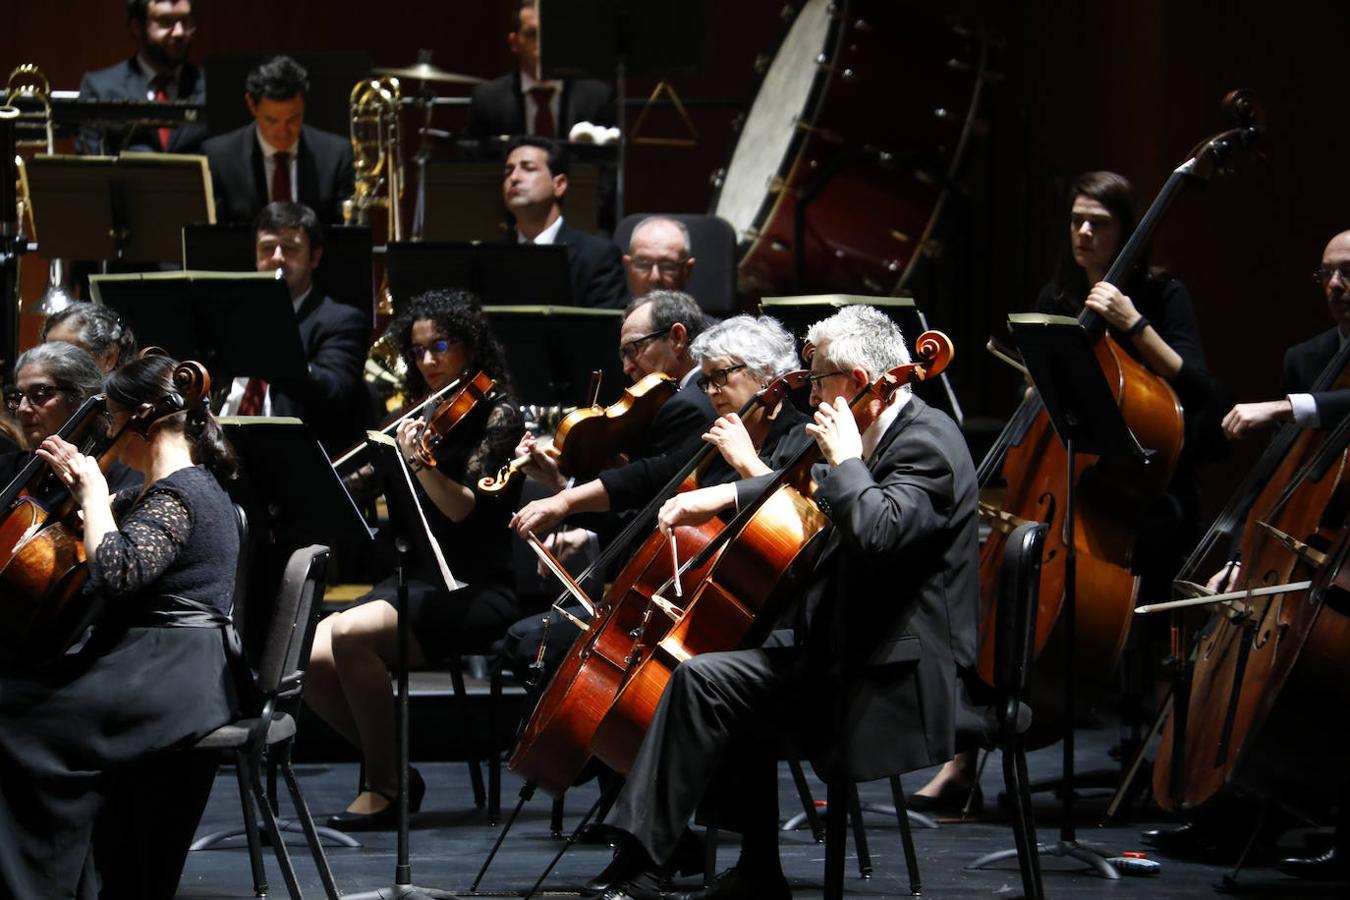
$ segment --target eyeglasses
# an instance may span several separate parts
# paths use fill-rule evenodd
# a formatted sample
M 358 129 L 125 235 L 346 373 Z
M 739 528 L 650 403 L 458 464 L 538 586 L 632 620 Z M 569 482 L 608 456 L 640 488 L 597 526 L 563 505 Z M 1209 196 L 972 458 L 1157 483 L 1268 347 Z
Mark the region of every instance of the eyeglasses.
M 420 344 L 411 344 L 410 350 L 414 359 L 422 359 L 428 352 L 434 356 L 441 356 L 447 353 L 452 345 L 458 344 L 459 342 L 446 339 L 440 339 L 426 345 Z
M 630 257 L 630 263 L 634 270 L 645 273 L 655 266 L 663 276 L 672 277 L 678 275 L 688 260 L 682 259 L 677 261 L 657 260 L 640 256 Z
M 1324 287 L 1329 284 L 1333 276 L 1338 274 L 1343 284 L 1350 286 L 1350 263 L 1345 263 L 1335 266 L 1320 266 L 1312 272 L 1313 280 Z
M 167 32 L 172 32 L 175 25 L 179 25 L 185 33 L 194 33 L 198 25 L 194 16 L 157 15 L 148 17 L 148 21 L 152 23 L 157 27 Z
M 849 373 L 844 370 L 834 370 L 834 371 L 818 373 L 812 373 L 807 376 L 807 381 L 814 386 L 818 386 L 824 379 L 837 375 L 844 375 Z
M 54 396 L 61 392 L 56 385 L 40 384 L 24 391 L 16 387 L 7 388 L 4 393 L 5 405 L 10 412 L 17 412 L 26 397 L 31 407 L 36 408 L 43 406 Z
M 627 361 L 635 358 L 645 343 L 665 335 L 669 332 L 670 328 L 664 328 L 636 338 L 622 344 L 619 349 L 619 353 L 621 360 Z
M 724 387 L 727 383 L 729 374 L 735 371 L 746 368 L 744 363 L 713 370 L 710 375 L 702 375 L 694 380 L 700 390 L 706 391 L 710 384 L 717 387 Z

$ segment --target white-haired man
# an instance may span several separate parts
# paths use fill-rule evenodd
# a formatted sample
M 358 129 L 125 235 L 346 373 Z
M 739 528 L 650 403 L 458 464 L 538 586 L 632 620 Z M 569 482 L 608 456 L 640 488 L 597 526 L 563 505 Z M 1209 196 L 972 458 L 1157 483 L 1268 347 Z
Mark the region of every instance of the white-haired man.
M 664 693 L 625 786 L 605 822 L 626 835 L 614 860 L 599 878 L 610 900 L 659 897 L 659 870 L 668 862 L 690 815 L 714 802 L 717 826 L 742 832 L 742 853 L 736 867 L 694 898 L 791 896 L 777 854 L 777 774 L 772 736 L 790 730 L 822 776 L 869 780 L 946 761 L 953 750 L 959 697 L 957 668 L 972 666 L 976 649 L 978 581 L 976 476 L 964 441 L 953 421 L 904 389 L 852 412 L 848 401 L 881 374 L 909 359 L 898 327 L 875 309 L 852 306 L 811 327 L 814 418 L 798 441 L 784 440 L 776 464 L 785 464 L 790 450 L 814 439 L 823 458 L 812 470 L 815 502 L 832 523 L 797 601 L 781 621 L 795 633 L 791 644 L 698 655 L 679 665 Z M 700 522 L 754 500 L 772 474 L 676 495 L 659 514 L 663 529 Z

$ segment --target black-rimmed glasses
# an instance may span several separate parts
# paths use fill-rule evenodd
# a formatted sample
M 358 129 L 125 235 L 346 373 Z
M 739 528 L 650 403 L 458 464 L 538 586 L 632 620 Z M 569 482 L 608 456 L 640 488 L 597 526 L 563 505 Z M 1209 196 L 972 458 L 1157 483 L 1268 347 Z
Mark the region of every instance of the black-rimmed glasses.
M 25 391 L 15 387 L 6 388 L 4 394 L 5 407 L 11 412 L 17 412 L 22 404 L 23 399 L 27 399 L 33 408 L 41 407 L 61 391 L 58 386 L 46 384 L 39 384 Z
M 1329 284 L 1333 276 L 1338 274 L 1343 284 L 1350 287 L 1350 262 L 1334 266 L 1320 266 L 1313 270 L 1312 276 L 1315 282 L 1324 287 Z
M 620 358 L 625 361 L 633 359 L 641 349 L 646 342 L 665 335 L 669 332 L 669 328 L 664 328 L 633 339 L 622 344 L 619 349 Z
M 727 383 L 730 373 L 747 367 L 745 363 L 716 369 L 709 374 L 701 375 L 695 379 L 695 383 L 700 390 L 706 391 L 710 384 L 719 388 L 724 387 Z
M 630 263 L 634 270 L 644 273 L 649 272 L 654 265 L 662 275 L 668 277 L 675 277 L 687 263 L 687 258 L 675 261 L 659 260 L 641 256 L 630 257 Z
M 435 356 L 441 356 L 447 353 L 452 345 L 459 342 L 452 341 L 445 339 L 440 339 L 428 344 L 412 344 L 410 347 L 411 352 L 414 359 L 421 359 L 425 354 L 430 353 Z

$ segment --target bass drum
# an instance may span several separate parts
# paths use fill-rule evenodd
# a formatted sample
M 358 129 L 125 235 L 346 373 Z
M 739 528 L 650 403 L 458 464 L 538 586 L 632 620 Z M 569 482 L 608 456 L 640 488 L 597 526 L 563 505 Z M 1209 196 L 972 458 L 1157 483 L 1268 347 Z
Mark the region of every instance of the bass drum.
M 876 294 L 896 293 L 904 287 L 919 256 L 938 250 L 929 239 L 975 124 L 987 53 L 983 38 L 933 13 L 926 4 L 894 0 L 809 0 L 794 7 L 786 35 L 765 72 L 727 167 L 716 174 L 713 212 L 733 225 L 740 243 L 739 289 L 757 296 L 805 289 Z

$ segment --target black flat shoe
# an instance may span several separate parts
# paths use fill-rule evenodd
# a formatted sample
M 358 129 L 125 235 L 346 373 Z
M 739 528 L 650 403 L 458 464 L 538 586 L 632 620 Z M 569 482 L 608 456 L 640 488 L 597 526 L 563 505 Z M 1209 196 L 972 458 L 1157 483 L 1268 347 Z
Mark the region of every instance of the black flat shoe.
M 398 824 L 397 797 L 378 792 L 390 802 L 385 807 L 373 813 L 355 813 L 346 811 L 329 817 L 325 824 L 330 828 L 346 832 L 362 832 L 395 830 Z M 409 769 L 409 814 L 419 812 L 425 793 L 426 785 L 418 769 Z
M 1286 874 L 1300 878 L 1330 880 L 1342 880 L 1350 877 L 1350 866 L 1345 855 L 1339 853 L 1334 846 L 1321 854 L 1310 857 L 1294 857 L 1282 859 L 1277 866 L 1280 871 Z
M 663 900 L 664 895 L 658 877 L 651 873 L 642 873 L 632 878 L 614 885 L 603 893 L 600 900 Z
M 963 815 L 971 790 L 968 786 L 946 787 L 937 795 L 932 797 L 915 793 L 905 798 L 907 809 L 922 813 L 935 813 L 953 815 Z M 976 784 L 971 802 L 971 815 L 982 814 L 984 803 L 982 789 Z
M 1140 838 L 1144 843 L 1164 851 L 1177 852 L 1193 852 L 1203 849 L 1206 843 L 1199 827 L 1191 823 L 1185 823 L 1175 827 L 1150 829 L 1141 832 Z

